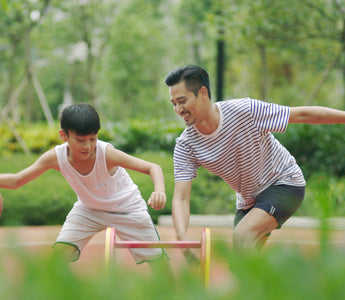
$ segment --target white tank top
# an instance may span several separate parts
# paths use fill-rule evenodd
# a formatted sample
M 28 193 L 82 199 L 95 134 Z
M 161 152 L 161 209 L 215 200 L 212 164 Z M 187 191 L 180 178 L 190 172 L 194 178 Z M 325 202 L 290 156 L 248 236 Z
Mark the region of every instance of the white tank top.
M 138 187 L 133 182 L 129 175 L 124 168 L 119 167 L 114 175 L 110 176 L 107 169 L 105 152 L 108 145 L 112 146 L 111 144 L 98 140 L 96 147 L 96 159 L 93 169 L 89 174 L 85 175 L 80 174 L 70 163 L 67 156 L 67 143 L 62 144 L 55 147 L 58 162 L 61 173 L 65 178 L 79 198 L 75 205 L 83 205 L 90 209 L 113 212 L 129 212 L 146 210 L 147 206 L 139 191 Z

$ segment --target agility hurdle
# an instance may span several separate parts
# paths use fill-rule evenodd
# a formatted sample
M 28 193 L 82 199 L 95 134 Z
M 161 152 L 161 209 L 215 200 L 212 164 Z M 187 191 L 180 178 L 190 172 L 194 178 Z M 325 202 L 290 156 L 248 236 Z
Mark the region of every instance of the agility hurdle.
M 207 288 L 209 287 L 210 271 L 211 244 L 210 229 L 208 228 L 203 228 L 201 233 L 201 237 L 200 241 L 132 241 L 116 241 L 116 232 L 115 228 L 109 227 L 106 229 L 105 248 L 105 264 L 106 272 L 109 274 L 114 263 L 114 256 L 115 248 L 167 248 L 177 248 L 181 249 L 192 248 L 200 248 L 200 255 L 201 273 L 203 285 Z

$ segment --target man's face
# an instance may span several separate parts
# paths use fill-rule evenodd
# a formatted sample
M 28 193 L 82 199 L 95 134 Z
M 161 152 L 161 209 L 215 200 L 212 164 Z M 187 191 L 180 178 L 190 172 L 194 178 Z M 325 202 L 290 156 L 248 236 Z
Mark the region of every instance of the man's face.
M 189 126 L 195 124 L 196 120 L 198 116 L 198 97 L 192 92 L 187 90 L 185 86 L 185 82 L 182 81 L 170 87 L 169 88 L 170 99 L 175 111 L 180 117 L 184 119 L 186 125 Z

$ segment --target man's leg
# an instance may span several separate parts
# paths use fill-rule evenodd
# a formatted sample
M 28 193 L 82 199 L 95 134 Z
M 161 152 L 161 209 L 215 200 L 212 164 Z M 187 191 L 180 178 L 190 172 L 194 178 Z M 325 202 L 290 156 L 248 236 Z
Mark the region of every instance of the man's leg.
M 235 225 L 233 241 L 234 247 L 236 249 L 256 249 L 260 250 L 268 239 L 268 235 L 275 229 L 281 227 L 283 223 L 295 213 L 303 201 L 305 191 L 305 187 L 300 187 L 284 185 L 274 185 L 269 187 L 258 195 L 255 199 L 255 203 L 252 208 L 245 210 L 237 210 L 235 218 Z
M 233 236 L 233 245 L 236 250 L 256 249 L 260 250 L 268 239 L 268 235 L 279 225 L 276 219 L 265 211 L 259 208 L 254 208 L 247 213 L 237 225 L 234 229 Z

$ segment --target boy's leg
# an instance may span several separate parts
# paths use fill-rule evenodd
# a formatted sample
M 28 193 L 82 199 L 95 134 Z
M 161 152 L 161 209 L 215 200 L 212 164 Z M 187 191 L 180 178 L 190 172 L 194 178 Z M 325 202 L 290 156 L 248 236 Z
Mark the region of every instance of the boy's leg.
M 59 255 L 60 256 L 65 257 L 67 261 L 72 262 L 78 260 L 81 252 L 85 246 L 89 241 L 93 235 L 102 230 L 106 228 L 98 223 L 102 215 L 102 212 L 96 211 L 91 210 L 81 206 L 74 206 L 67 216 L 65 221 L 54 245 L 53 246 L 53 254 L 55 257 Z
M 53 259 L 57 259 L 65 261 L 67 265 L 70 261 L 74 261 L 76 256 L 76 252 L 79 252 L 79 250 L 73 245 L 66 243 L 55 243 L 53 247 Z
M 112 219 L 112 222 L 109 222 L 109 226 L 113 226 L 116 230 L 116 234 L 121 240 L 128 241 L 160 241 L 160 237 L 148 212 L 149 211 L 140 211 L 138 212 L 133 212 L 124 214 L 114 213 L 109 213 L 109 215 Z M 158 248 L 132 248 L 127 250 L 129 250 L 138 265 L 144 262 L 148 262 L 160 260 L 162 256 L 166 256 L 166 251 Z
M 166 255 L 162 255 L 162 257 L 156 260 L 150 261 L 148 261 L 148 263 L 154 275 L 159 276 L 163 276 L 171 283 L 175 284 L 175 276 L 170 263 L 169 260 Z

